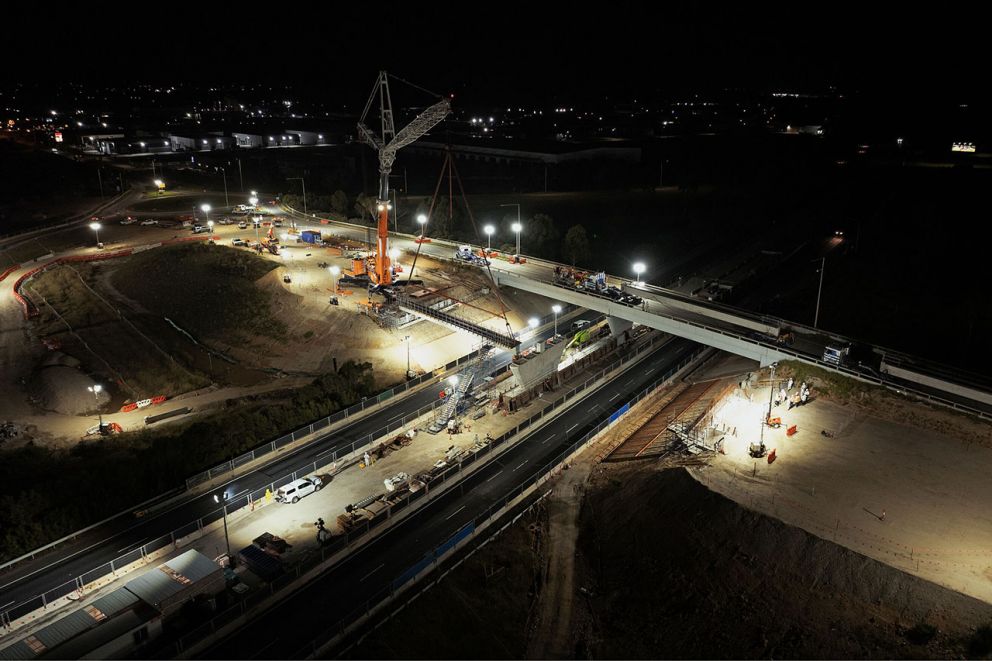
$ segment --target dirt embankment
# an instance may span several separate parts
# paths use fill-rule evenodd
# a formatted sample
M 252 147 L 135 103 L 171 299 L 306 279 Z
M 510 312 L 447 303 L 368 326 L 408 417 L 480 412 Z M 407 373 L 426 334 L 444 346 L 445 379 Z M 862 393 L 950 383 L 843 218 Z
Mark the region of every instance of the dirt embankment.
M 748 510 L 700 485 L 683 470 L 658 471 L 644 466 L 601 465 L 595 472 L 583 510 L 579 549 L 582 559 L 575 584 L 590 591 L 585 607 L 572 622 L 576 656 L 595 658 L 765 658 L 939 658 L 966 654 L 974 628 L 992 622 L 992 606 L 904 573 L 778 521 Z M 913 644 L 928 637 L 928 628 L 929 624 L 937 629 L 928 643 Z

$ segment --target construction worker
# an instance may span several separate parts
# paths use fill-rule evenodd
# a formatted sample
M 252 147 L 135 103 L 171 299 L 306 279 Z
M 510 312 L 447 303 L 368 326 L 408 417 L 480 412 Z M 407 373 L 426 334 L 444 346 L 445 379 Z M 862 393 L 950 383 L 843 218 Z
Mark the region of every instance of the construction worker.
M 370 454 L 366 451 L 363 456 L 364 462 L 364 466 L 367 467 L 371 465 L 371 459 Z
M 792 376 L 788 379 L 787 386 L 787 390 L 791 390 L 794 384 L 794 380 Z

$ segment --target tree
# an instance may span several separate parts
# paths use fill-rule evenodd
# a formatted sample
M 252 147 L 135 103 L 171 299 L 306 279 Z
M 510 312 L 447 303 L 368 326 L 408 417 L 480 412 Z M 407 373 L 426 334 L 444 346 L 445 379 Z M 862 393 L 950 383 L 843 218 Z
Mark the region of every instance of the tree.
M 336 190 L 331 197 L 330 206 L 331 210 L 342 215 L 346 215 L 348 207 L 348 195 L 341 190 Z
M 354 209 L 361 219 L 366 222 L 370 219 L 376 217 L 377 213 L 377 200 L 373 197 L 367 196 L 361 192 L 356 199 L 354 205 Z
M 570 258 L 572 266 L 589 259 L 591 255 L 591 248 L 585 228 L 581 225 L 573 225 L 567 232 L 564 241 L 564 251 L 566 256 Z
M 560 235 L 551 216 L 538 213 L 529 219 L 522 232 L 522 242 L 526 241 L 527 252 L 550 259 L 555 258 Z

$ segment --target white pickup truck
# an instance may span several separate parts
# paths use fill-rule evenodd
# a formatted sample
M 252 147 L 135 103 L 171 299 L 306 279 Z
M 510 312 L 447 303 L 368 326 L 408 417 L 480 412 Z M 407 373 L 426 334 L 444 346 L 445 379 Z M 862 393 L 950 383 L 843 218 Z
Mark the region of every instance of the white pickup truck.
M 281 487 L 276 492 L 275 497 L 276 501 L 284 503 L 297 503 L 299 499 L 316 492 L 322 488 L 323 484 L 321 479 L 315 475 L 310 477 L 299 479 Z

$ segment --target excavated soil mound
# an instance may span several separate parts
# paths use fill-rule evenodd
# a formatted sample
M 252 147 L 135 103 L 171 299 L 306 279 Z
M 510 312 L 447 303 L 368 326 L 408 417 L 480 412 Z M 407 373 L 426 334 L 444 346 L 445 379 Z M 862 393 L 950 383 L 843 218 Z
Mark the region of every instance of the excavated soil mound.
M 575 584 L 588 592 L 585 609 L 573 620 L 577 658 L 937 658 L 967 655 L 976 629 L 992 621 L 992 606 L 909 575 L 790 526 L 748 510 L 698 484 L 682 469 L 660 471 L 642 465 L 598 467 L 583 508 L 579 546 L 582 560 Z

